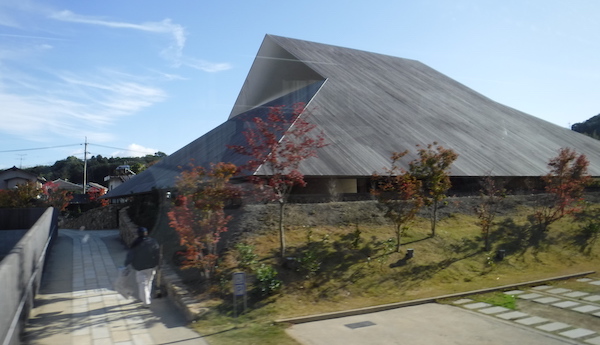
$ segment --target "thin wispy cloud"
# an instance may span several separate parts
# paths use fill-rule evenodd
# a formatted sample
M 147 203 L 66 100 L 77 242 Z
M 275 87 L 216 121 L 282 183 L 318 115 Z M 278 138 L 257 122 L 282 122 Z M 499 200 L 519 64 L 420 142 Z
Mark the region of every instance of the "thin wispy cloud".
M 80 15 L 64 9 L 63 11 L 55 12 L 50 15 L 50 18 L 61 21 L 106 27 L 120 29 L 128 29 L 154 33 L 166 34 L 172 37 L 172 43 L 170 47 L 163 51 L 163 55 L 169 56 L 177 61 L 181 56 L 186 40 L 186 34 L 185 29 L 181 25 L 173 23 L 170 19 L 165 19 L 159 22 L 148 22 L 139 24 L 107 20 L 95 17 Z
M 184 55 L 183 51 L 185 47 L 187 33 L 184 27 L 178 24 L 174 23 L 168 18 L 158 22 L 147 22 L 139 24 L 116 21 L 112 21 L 97 17 L 80 15 L 67 10 L 52 13 L 49 17 L 56 20 L 67 22 L 99 26 L 117 29 L 126 29 L 166 35 L 170 37 L 171 43 L 168 47 L 162 50 L 159 55 L 163 58 L 171 62 L 174 67 L 186 66 L 206 72 L 213 73 L 228 70 L 232 68 L 231 64 L 227 63 L 216 63 L 190 57 Z
M 148 155 L 152 155 L 159 151 L 159 150 L 152 148 L 146 147 L 133 143 L 128 146 L 126 150 L 121 150 L 113 152 L 112 155 L 114 157 L 142 157 Z
M 182 57 L 182 63 L 192 68 L 206 72 L 213 73 L 228 70 L 232 68 L 231 64 L 227 63 L 214 63 L 203 60 L 186 57 Z
M 22 135 L 34 140 L 45 132 L 61 135 L 69 136 L 79 128 L 87 128 L 100 133 L 110 130 L 110 126 L 114 124 L 122 117 L 132 115 L 165 100 L 167 96 L 165 91 L 157 87 L 149 86 L 132 79 L 116 78 L 114 74 L 106 72 L 99 72 L 96 74 L 81 76 L 70 73 L 58 74 L 56 80 L 44 82 L 40 85 L 29 83 L 25 79 L 19 88 L 19 92 L 12 92 L 7 80 L 19 78 L 6 78 L 6 75 L 0 76 L 0 104 L 3 104 L 3 110 L 0 114 L 0 131 L 8 133 Z M 99 135 L 99 137 L 108 137 L 108 135 Z

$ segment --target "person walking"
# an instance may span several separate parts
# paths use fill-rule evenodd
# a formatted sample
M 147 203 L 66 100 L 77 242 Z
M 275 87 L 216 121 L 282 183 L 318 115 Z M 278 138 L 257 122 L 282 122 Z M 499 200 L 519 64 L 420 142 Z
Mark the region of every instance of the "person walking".
M 138 286 L 139 298 L 142 302 L 143 307 L 148 308 L 151 303 L 151 298 L 152 286 L 157 267 L 159 263 L 160 253 L 160 248 L 158 242 L 154 239 L 148 236 L 148 230 L 144 227 L 138 227 L 138 236 L 132 244 L 125 261 L 125 267 L 131 265 L 136 272 L 136 281 Z

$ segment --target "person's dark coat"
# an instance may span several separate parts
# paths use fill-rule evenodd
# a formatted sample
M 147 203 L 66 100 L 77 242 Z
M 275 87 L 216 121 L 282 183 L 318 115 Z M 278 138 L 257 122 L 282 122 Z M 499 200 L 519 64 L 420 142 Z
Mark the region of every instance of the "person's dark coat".
M 159 263 L 160 249 L 158 242 L 154 239 L 150 237 L 137 237 L 128 253 L 125 263 L 126 266 L 131 264 L 134 269 L 140 271 L 146 269 L 157 267 Z

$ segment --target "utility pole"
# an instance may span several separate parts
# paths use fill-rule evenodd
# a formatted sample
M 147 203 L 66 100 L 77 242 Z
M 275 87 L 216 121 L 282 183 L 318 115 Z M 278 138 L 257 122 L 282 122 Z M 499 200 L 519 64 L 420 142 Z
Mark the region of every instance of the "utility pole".
M 84 152 L 84 160 L 83 179 L 83 194 L 86 194 L 87 176 L 87 145 L 88 145 L 87 141 L 87 137 L 85 137 Z
M 23 169 L 22 168 L 23 157 L 27 155 L 28 154 L 18 154 L 16 155 L 20 156 L 20 164 L 19 169 Z

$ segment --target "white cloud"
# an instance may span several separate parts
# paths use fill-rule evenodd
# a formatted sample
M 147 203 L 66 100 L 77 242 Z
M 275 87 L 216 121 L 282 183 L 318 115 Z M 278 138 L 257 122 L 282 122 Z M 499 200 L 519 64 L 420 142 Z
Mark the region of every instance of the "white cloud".
M 112 155 L 114 157 L 142 157 L 148 155 L 153 155 L 160 150 L 158 150 L 153 148 L 149 148 L 133 143 L 127 146 L 127 150 L 122 150 L 113 152 Z
M 103 71 L 89 75 L 77 75 L 65 72 L 56 75 L 56 80 L 38 80 L 16 72 L 9 73 L 5 68 L 0 76 L 0 102 L 4 110 L 0 113 L 0 132 L 18 135 L 37 141 L 43 139 L 45 133 L 70 137 L 85 130 L 94 131 L 97 138 L 109 138 L 111 127 L 120 117 L 132 115 L 166 99 L 166 94 L 162 89 L 148 85 L 148 81 L 122 74 Z M 19 83 L 13 82 L 19 79 Z
M 213 73 L 231 69 L 233 67 L 228 63 L 215 63 L 186 56 L 182 53 L 185 46 L 187 34 L 184 27 L 171 21 L 171 19 L 165 19 L 159 22 L 147 22 L 140 24 L 112 21 L 97 17 L 79 15 L 67 10 L 57 12 L 50 14 L 50 18 L 61 21 L 90 25 L 94 25 L 118 29 L 128 29 L 167 35 L 171 37 L 171 44 L 160 52 L 161 57 L 171 62 L 174 67 L 186 66 L 206 72 Z
M 97 17 L 79 15 L 67 10 L 55 12 L 50 15 L 50 18 L 61 21 L 84 24 L 101 26 L 118 29 L 128 29 L 170 35 L 172 42 L 170 46 L 162 51 L 161 55 L 171 60 L 176 64 L 179 64 L 186 41 L 186 32 L 184 27 L 178 24 L 173 23 L 169 18 L 165 19 L 159 22 L 148 22 L 140 24 L 105 20 Z
M 203 60 L 196 59 L 188 57 L 183 57 L 181 63 L 192 68 L 211 73 L 219 72 L 231 69 L 232 68 L 231 64 L 227 63 L 213 63 Z

